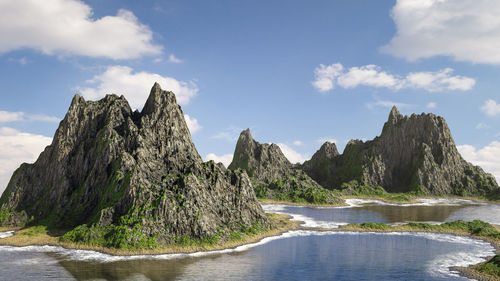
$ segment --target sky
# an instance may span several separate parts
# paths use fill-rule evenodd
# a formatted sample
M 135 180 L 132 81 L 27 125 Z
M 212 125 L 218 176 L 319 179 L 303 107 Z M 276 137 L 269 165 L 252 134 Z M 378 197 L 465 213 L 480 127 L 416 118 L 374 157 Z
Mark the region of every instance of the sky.
M 341 152 L 350 139 L 370 140 L 379 134 L 393 104 L 404 114 L 435 113 L 445 118 L 460 152 L 464 158 L 500 178 L 500 94 L 500 2 L 496 0 L 423 0 L 279 1 L 273 0 L 233 1 L 229 0 L 191 1 L 45 0 L 0 0 L 0 193 L 4 190 L 14 170 L 23 162 L 34 162 L 42 150 L 49 144 L 74 95 L 78 93 L 88 100 L 97 100 L 108 94 L 125 95 L 133 109 L 141 109 L 154 82 L 175 93 L 199 153 L 206 160 L 210 159 L 229 164 L 240 132 L 248 127 L 257 141 L 278 144 L 291 162 L 304 162 L 326 141 L 335 142 Z

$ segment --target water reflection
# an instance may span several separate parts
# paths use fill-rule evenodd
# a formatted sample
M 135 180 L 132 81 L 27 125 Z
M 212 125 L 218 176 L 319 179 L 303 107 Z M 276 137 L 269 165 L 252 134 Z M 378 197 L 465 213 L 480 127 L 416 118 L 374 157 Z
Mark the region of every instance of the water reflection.
M 394 234 L 311 232 L 297 231 L 289 234 L 286 239 L 279 239 L 240 253 L 222 254 L 200 258 L 189 258 L 170 260 L 142 260 L 105 263 L 94 263 L 63 260 L 59 263 L 78 280 L 93 280 L 97 279 L 112 280 L 468 280 L 448 271 L 448 267 L 454 265 L 464 265 L 480 262 L 482 257 L 493 253 L 493 247 L 486 243 L 468 238 L 439 234 Z

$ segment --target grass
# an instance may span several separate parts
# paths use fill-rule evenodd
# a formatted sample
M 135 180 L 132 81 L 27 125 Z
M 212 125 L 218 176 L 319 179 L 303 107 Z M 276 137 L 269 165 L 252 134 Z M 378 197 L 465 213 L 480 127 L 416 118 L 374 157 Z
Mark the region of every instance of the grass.
M 0 245 L 22 246 L 35 245 L 45 245 L 60 246 L 71 249 L 79 249 L 92 250 L 114 255 L 168 254 L 169 253 L 189 253 L 203 251 L 219 250 L 229 248 L 234 248 L 241 245 L 257 242 L 266 237 L 278 235 L 286 231 L 299 228 L 299 223 L 295 221 L 290 221 L 288 215 L 276 214 L 267 214 L 270 219 L 275 223 L 276 228 L 271 230 L 249 229 L 233 235 L 228 241 L 221 243 L 213 243 L 210 241 L 193 241 L 196 239 L 187 239 L 174 244 L 159 247 L 152 249 L 142 249 L 120 248 L 105 247 L 101 245 L 93 245 L 62 241 L 61 236 L 53 235 L 49 232 L 44 231 L 39 227 L 31 227 L 16 231 L 14 236 L 8 237 L 0 240 Z

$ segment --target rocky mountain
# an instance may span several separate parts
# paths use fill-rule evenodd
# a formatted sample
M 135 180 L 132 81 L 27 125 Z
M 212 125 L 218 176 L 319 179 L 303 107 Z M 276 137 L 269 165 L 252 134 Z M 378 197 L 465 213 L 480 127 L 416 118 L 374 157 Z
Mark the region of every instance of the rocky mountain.
M 21 165 L 14 173 L 0 201 L 3 210 L 9 210 L 13 213 L 4 222 L 11 224 L 19 223 L 24 219 L 30 218 L 35 223 L 47 225 L 54 228 L 70 229 L 83 224 L 96 226 L 120 226 L 120 231 L 134 234 L 128 240 L 151 239 L 165 244 L 174 241 L 179 237 L 203 238 L 216 236 L 224 237 L 237 230 L 257 223 L 267 227 L 271 224 L 256 199 L 250 180 L 246 174 L 225 169 L 223 165 L 202 161 L 193 143 L 181 108 L 177 103 L 174 93 L 162 90 L 156 82 L 141 112 L 132 111 L 124 96 L 109 95 L 98 101 L 86 101 L 78 95 L 73 98 L 70 108 L 55 133 L 52 144 L 43 151 L 35 163 Z
M 254 140 L 249 129 L 246 129 L 240 135 L 234 153 L 232 162 L 229 166 L 229 170 L 236 170 L 240 169 L 246 171 L 252 180 L 254 188 L 258 197 L 265 198 L 298 202 L 321 203 L 335 204 L 339 202 L 332 192 L 322 187 L 305 173 L 294 165 L 292 165 L 282 152 L 278 145 L 274 144 L 261 144 Z
M 342 155 L 338 154 L 331 144 L 326 144 L 308 161 L 302 167 L 307 174 L 324 186 L 330 188 L 340 188 L 348 182 L 360 185 L 375 186 L 380 186 L 389 192 L 413 192 L 431 195 L 470 195 L 489 196 L 498 192 L 498 186 L 493 176 L 484 172 L 480 167 L 470 164 L 462 158 L 457 149 L 445 120 L 441 117 L 431 114 L 425 114 L 406 116 L 401 115 L 396 107 L 392 107 L 388 120 L 384 125 L 381 135 L 370 141 L 351 140 L 347 145 Z

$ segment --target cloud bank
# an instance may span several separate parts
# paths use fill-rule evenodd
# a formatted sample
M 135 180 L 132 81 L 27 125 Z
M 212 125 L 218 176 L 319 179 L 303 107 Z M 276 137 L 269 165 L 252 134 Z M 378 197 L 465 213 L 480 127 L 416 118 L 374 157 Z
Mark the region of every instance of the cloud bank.
M 471 90 L 475 84 L 475 79 L 468 77 L 456 75 L 452 75 L 453 69 L 447 68 L 434 72 L 412 72 L 403 77 L 391 74 L 382 70 L 379 66 L 373 65 L 368 65 L 346 69 L 343 65 L 339 63 L 328 65 L 320 64 L 314 71 L 315 80 L 311 83 L 318 91 L 324 93 L 334 89 L 336 85 L 346 89 L 350 89 L 360 86 L 365 86 L 379 88 L 386 88 L 397 91 L 403 89 L 420 89 L 432 92 L 438 92 L 447 90 L 452 91 L 454 90 L 463 91 Z

